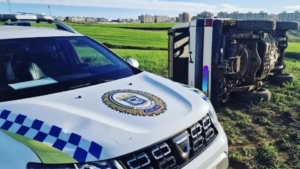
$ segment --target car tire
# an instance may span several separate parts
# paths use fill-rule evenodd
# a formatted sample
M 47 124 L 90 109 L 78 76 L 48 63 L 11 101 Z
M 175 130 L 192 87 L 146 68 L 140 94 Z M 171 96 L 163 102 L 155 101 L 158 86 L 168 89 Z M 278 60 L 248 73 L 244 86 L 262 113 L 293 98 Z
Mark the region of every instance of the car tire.
M 291 30 L 298 30 L 299 28 L 299 23 L 297 22 L 276 22 L 276 30 L 286 31 Z
M 237 22 L 237 28 L 238 30 L 247 31 L 271 31 L 275 30 L 276 26 L 276 22 L 274 21 L 258 20 L 242 20 Z
M 291 74 L 283 73 L 285 74 L 270 74 L 268 77 L 268 79 L 272 84 L 281 85 L 285 83 L 288 83 L 294 81 L 294 79 L 295 79 L 293 75 Z
M 244 92 L 236 92 L 232 93 L 232 97 L 240 101 L 248 103 L 255 103 L 263 101 L 269 102 L 271 99 L 272 94 L 271 93 L 268 89 L 262 88 L 259 89 L 254 91 Z

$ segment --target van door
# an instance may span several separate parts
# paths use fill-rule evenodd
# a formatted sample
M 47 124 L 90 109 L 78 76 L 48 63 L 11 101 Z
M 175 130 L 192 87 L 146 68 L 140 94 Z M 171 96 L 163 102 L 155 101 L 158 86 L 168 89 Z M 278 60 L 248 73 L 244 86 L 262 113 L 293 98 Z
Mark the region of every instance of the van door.
M 190 57 L 189 50 L 189 29 L 190 28 L 186 27 L 185 28 L 171 29 L 169 30 L 168 35 L 168 48 L 169 74 L 169 78 L 174 81 L 184 84 L 188 84 L 188 77 L 189 55 Z

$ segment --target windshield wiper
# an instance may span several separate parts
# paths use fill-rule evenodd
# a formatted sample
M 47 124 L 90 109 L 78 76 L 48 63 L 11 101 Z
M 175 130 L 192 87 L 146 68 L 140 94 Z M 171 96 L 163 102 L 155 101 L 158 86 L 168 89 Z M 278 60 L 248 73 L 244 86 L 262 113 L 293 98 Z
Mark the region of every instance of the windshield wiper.
M 90 82 L 74 86 L 72 86 L 68 89 L 82 88 L 83 87 L 94 85 L 108 82 L 116 80 L 114 79 L 99 79 L 91 82 Z

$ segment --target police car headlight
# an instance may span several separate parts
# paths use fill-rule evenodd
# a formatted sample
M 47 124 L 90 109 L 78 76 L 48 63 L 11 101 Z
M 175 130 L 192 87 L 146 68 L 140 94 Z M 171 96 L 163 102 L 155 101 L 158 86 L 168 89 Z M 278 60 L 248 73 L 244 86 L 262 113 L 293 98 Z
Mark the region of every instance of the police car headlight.
M 27 168 L 28 169 L 117 169 L 118 163 L 115 161 L 109 161 L 111 162 L 105 161 L 101 161 L 97 162 L 92 162 L 73 164 L 48 164 L 32 163 L 28 163 Z
M 218 128 L 220 123 L 219 123 L 217 115 L 214 109 L 210 109 L 209 114 L 209 115 L 211 118 L 211 120 L 214 125 L 214 126 Z
M 210 101 L 208 101 L 210 107 L 209 112 L 209 116 L 210 116 L 213 123 L 216 128 L 218 128 L 220 124 L 218 120 L 218 118 L 214 108 Z

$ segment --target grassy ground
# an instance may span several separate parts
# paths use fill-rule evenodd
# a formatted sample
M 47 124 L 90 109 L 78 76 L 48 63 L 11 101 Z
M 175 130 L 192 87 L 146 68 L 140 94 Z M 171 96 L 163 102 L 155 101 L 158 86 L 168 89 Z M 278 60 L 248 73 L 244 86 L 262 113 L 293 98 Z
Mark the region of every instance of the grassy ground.
M 141 23 L 125 24 L 88 24 L 72 23 L 68 23 L 69 25 L 74 26 L 81 25 L 94 26 L 103 27 L 107 27 L 112 28 L 110 27 L 121 28 L 145 28 L 162 29 L 171 27 L 176 23 L 147 23 L 139 24 Z
M 274 86 L 268 86 L 273 95 L 272 101 L 268 103 L 263 102 L 257 105 L 247 105 L 236 100 L 234 100 L 227 107 L 217 110 L 221 122 L 228 136 L 230 151 L 230 165 L 232 169 L 242 168 L 281 169 L 300 168 L 300 135 L 299 131 L 300 127 L 300 117 L 299 113 L 300 107 L 300 97 L 299 93 L 300 89 L 300 71 L 299 73 L 300 66 L 298 61 L 292 60 L 287 60 L 287 71 L 295 75 L 297 79 L 292 83 L 282 87 Z
M 167 38 L 168 38 L 166 30 L 162 31 L 162 30 L 156 31 L 158 30 L 139 30 L 136 28 L 166 28 L 170 27 L 175 23 L 160 24 L 162 23 L 153 24 L 88 24 L 70 23 L 66 23 L 80 33 L 87 35 L 102 43 L 107 43 L 113 45 L 117 45 L 120 47 L 124 46 L 139 47 L 148 47 L 153 49 L 158 48 L 163 48 L 167 49 Z M 34 26 L 50 27 L 54 27 L 54 24 L 34 24 Z M 122 27 L 132 27 L 136 29 L 126 29 Z M 142 27 L 137 26 L 139 25 Z
M 113 49 L 114 52 L 121 56 L 125 59 L 129 57 L 131 57 L 136 59 L 139 61 L 140 67 L 141 69 L 146 70 L 153 73 L 158 74 L 162 76 L 167 77 L 168 69 L 167 71 L 168 66 L 167 57 L 167 51 L 146 50 L 136 50 L 118 49 Z
M 288 47 L 286 51 L 287 52 L 300 52 L 300 43 L 290 42 L 288 45 Z
M 110 27 L 104 27 L 90 26 L 86 27 L 80 26 L 74 26 L 73 28 L 77 30 L 79 32 L 87 35 L 92 37 L 97 40 L 103 43 L 107 43 L 119 45 L 140 46 L 162 47 L 167 47 L 167 43 L 165 43 L 167 40 L 167 33 L 165 32 L 153 32 L 141 30 L 135 30 L 125 29 Z
M 298 60 L 286 59 L 287 66 L 286 71 L 295 75 L 296 80 L 290 84 L 283 86 L 267 86 L 271 91 L 273 96 L 272 101 L 268 103 L 262 102 L 258 104 L 246 104 L 236 100 L 233 100 L 225 107 L 217 109 L 219 119 L 227 134 L 229 143 L 230 169 L 300 169 L 300 113 L 300 63 Z M 126 29 L 124 27 L 162 28 L 171 27 L 171 23 L 163 24 L 137 24 L 95 25 L 89 25 L 68 23 L 74 28 L 81 33 L 89 35 L 99 41 L 114 44 L 153 47 L 167 47 L 167 34 L 163 31 L 157 31 Z M 168 63 L 167 56 L 167 51 L 157 50 L 139 50 L 117 49 L 111 49 L 123 58 L 131 57 L 138 60 L 142 69 L 167 77 L 167 67 Z M 296 53 L 300 52 L 300 43 L 290 43 L 287 52 L 291 52 Z

